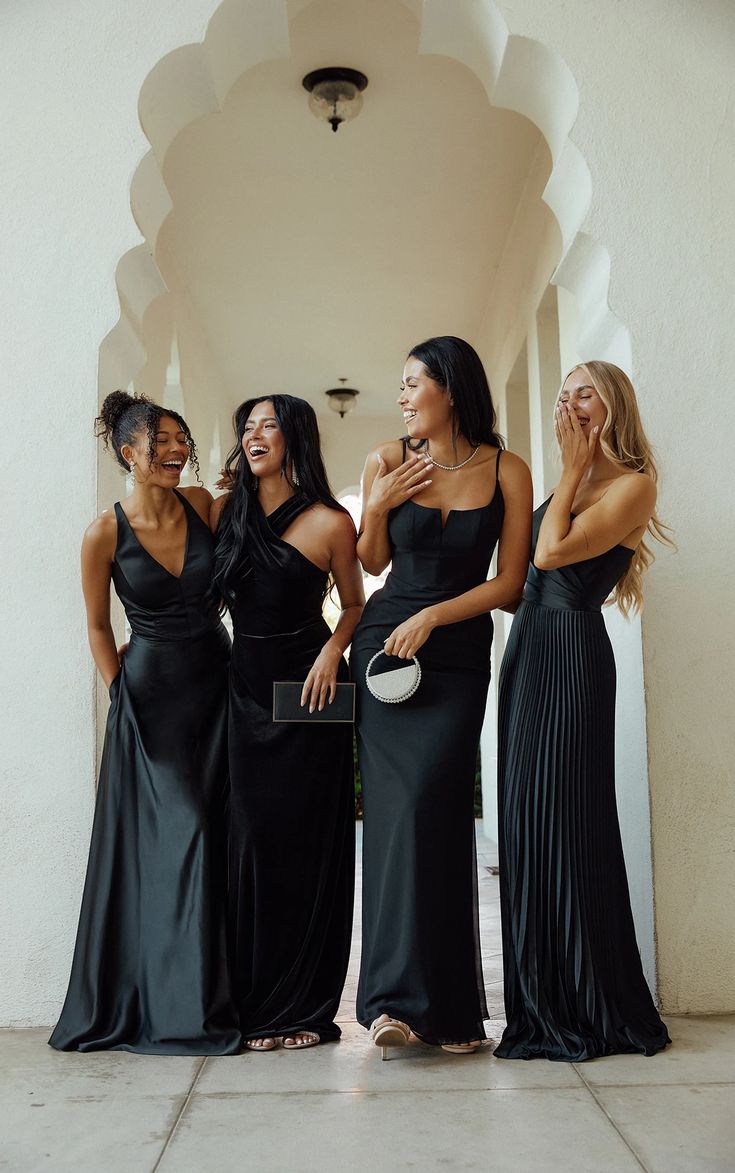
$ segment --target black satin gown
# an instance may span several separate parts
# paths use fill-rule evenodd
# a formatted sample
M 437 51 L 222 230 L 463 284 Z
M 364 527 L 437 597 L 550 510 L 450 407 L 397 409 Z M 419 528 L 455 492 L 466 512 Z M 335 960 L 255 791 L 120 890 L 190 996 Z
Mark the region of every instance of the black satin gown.
M 226 723 L 230 640 L 217 615 L 202 604 L 213 573 L 213 540 L 208 528 L 182 494 L 188 523 L 187 549 L 181 577 L 173 576 L 140 545 L 119 503 L 115 505 L 119 533 L 111 576 L 133 631 L 119 674 L 112 683 L 87 872 L 69 987 L 61 1017 L 49 1041 L 55 1049 L 87 1051 L 107 1049 L 153 1054 L 214 1055 L 238 1053 L 241 1045 L 227 977 L 225 929 L 226 840 L 225 811 L 227 780 Z
M 370 695 L 364 682 L 368 662 L 396 626 L 425 607 L 456 597 L 485 581 L 504 518 L 503 494 L 497 477 L 491 500 L 482 508 L 450 511 L 443 526 L 441 510 L 408 500 L 388 515 L 392 566 L 385 585 L 368 602 L 353 641 L 350 662 L 359 693 L 358 749 L 364 801 L 362 958 L 357 1001 L 357 1019 L 367 1028 L 383 1012 L 405 1022 L 429 1044 L 460 1043 L 484 1038 L 487 1013 L 480 951 L 474 823 L 474 786 L 477 754 L 489 683 L 493 625 L 490 613 L 435 629 L 418 653 L 423 675 L 417 692 L 405 702 L 387 705 Z
M 234 631 L 231 673 L 229 730 L 231 789 L 229 929 L 234 991 L 243 1038 L 281 1036 L 303 1031 L 317 1032 L 322 1042 L 337 1040 L 342 1032 L 335 1021 L 349 961 L 354 892 L 354 778 L 351 724 L 273 723 L 272 715 L 274 680 L 303 681 L 331 633 L 321 613 L 328 575 L 281 536 L 310 503 L 301 495 L 294 496 L 266 518 L 255 494 L 250 496 L 246 556 L 237 574 L 233 599 L 228 598 Z M 344 660 L 337 676 L 344 681 L 349 676 Z
M 531 564 L 522 602 L 515 616 L 500 675 L 498 777 L 499 781 L 500 883 L 507 1027 L 494 1055 L 503 1058 L 540 1058 L 576 1062 L 616 1053 L 654 1054 L 670 1041 L 644 978 L 634 930 L 615 798 L 615 662 L 600 607 L 627 569 L 633 552 L 620 544 L 599 556 L 548 572 Z M 534 512 L 533 550 L 550 499 Z

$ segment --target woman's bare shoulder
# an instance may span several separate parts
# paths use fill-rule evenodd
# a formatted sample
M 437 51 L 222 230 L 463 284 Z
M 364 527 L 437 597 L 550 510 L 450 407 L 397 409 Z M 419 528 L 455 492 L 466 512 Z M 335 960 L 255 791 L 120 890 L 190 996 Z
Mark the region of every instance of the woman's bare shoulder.
M 530 471 L 524 459 L 512 451 L 506 450 L 500 450 L 498 457 L 498 476 L 501 484 L 523 484 L 530 479 Z
M 343 539 L 355 540 L 355 526 L 352 518 L 348 512 L 339 510 L 322 503 L 316 503 L 310 510 L 312 517 L 329 536 L 335 539 Z
M 230 493 L 226 492 L 212 500 L 209 518 L 211 527 L 215 529 L 224 508 L 230 498 Z
M 102 512 L 86 529 L 83 540 L 83 550 L 95 555 L 113 556 L 117 540 L 117 516 L 113 507 Z
M 210 511 L 213 506 L 214 500 L 211 493 L 204 486 L 183 486 L 178 491 L 193 507 L 205 523 L 209 524 Z
M 401 438 L 379 443 L 369 454 L 367 460 L 375 462 L 380 456 L 385 464 L 388 471 L 392 471 L 403 463 L 404 459 L 404 442 Z M 409 449 L 405 448 L 406 456 L 409 454 Z

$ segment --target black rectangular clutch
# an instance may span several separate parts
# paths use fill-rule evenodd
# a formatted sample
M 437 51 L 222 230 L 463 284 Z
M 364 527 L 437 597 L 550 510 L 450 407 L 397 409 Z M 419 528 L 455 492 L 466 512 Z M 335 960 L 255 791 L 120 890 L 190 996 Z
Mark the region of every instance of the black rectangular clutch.
M 300 703 L 304 682 L 282 681 L 275 681 L 273 687 L 273 722 L 353 723 L 355 719 L 355 683 L 337 683 L 335 699 L 331 704 L 327 701 L 323 710 L 316 709 L 310 714 L 308 705 L 302 707 Z

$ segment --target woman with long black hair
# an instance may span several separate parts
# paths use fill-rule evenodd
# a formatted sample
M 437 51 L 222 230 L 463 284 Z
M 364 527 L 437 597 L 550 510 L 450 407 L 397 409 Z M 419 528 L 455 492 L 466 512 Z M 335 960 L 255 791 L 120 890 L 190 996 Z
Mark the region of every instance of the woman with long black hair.
M 304 681 L 301 700 L 305 710 L 324 710 L 333 702 L 337 682 L 348 678 L 344 654 L 361 613 L 364 599 L 353 521 L 332 495 L 321 455 L 316 415 L 308 402 L 286 394 L 246 400 L 235 412 L 236 443 L 224 466 L 232 490 L 215 502 L 211 521 L 217 528 L 215 583 L 230 611 L 234 627 L 229 722 L 231 793 L 229 926 L 233 985 L 243 1036 L 249 1050 L 298 1049 L 337 1039 L 341 1032 L 335 1021 L 349 959 L 354 881 L 354 798 L 351 724 L 273 722 L 273 682 Z M 342 614 L 332 634 L 321 612 L 331 578 L 339 596 Z
M 204 487 L 178 488 L 185 463 L 198 470 L 195 444 L 185 420 L 177 412 L 118 390 L 105 397 L 97 423 L 99 435 L 134 482 L 133 492 L 88 527 L 82 546 L 82 579 L 91 652 L 110 699 L 85 886 L 69 987 L 61 1016 L 49 1042 L 56 1050 L 121 1050 L 152 1054 L 218 1055 L 239 1053 L 241 1042 L 229 989 L 225 944 L 225 812 L 227 781 L 226 713 L 230 640 L 211 601 L 214 545 L 208 523 L 212 497 Z M 111 584 L 124 605 L 133 634 L 123 656 L 118 653 L 110 620 Z
M 363 950 L 358 996 L 358 1018 L 381 1048 L 407 1043 L 411 1030 L 424 1041 L 458 1054 L 476 1050 L 483 1038 L 486 1013 L 479 944 L 474 833 L 474 777 L 489 680 L 493 626 L 490 611 L 517 598 L 523 585 L 530 543 L 531 487 L 529 472 L 521 458 L 503 450 L 487 380 L 480 358 L 469 343 L 446 335 L 414 347 L 406 362 L 398 401 L 408 436 L 382 445 L 366 460 L 358 554 L 366 570 L 376 575 L 393 561 L 385 587 L 371 597 L 353 641 L 351 668 L 361 697 L 358 743 L 364 802 Z M 405 663 L 418 653 L 422 674 L 418 690 L 401 704 L 385 703 L 372 695 L 365 678 L 372 658 L 382 650 Z M 498 551 L 496 576 L 486 579 L 496 543 Z

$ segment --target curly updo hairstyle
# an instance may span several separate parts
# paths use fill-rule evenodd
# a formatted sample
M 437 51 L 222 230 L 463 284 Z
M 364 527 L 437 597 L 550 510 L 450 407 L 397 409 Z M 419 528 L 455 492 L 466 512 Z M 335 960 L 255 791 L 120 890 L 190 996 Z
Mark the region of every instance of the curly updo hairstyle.
M 135 445 L 143 432 L 148 436 L 148 458 L 153 463 L 156 453 L 156 438 L 161 418 L 168 417 L 176 421 L 186 438 L 189 454 L 188 460 L 197 480 L 201 485 L 198 457 L 196 446 L 186 421 L 176 411 L 159 405 L 142 395 L 132 395 L 120 389 L 107 395 L 102 404 L 99 415 L 95 422 L 95 435 L 103 439 L 106 449 L 112 448 L 118 464 L 127 472 L 129 467 L 120 450 L 124 444 Z

